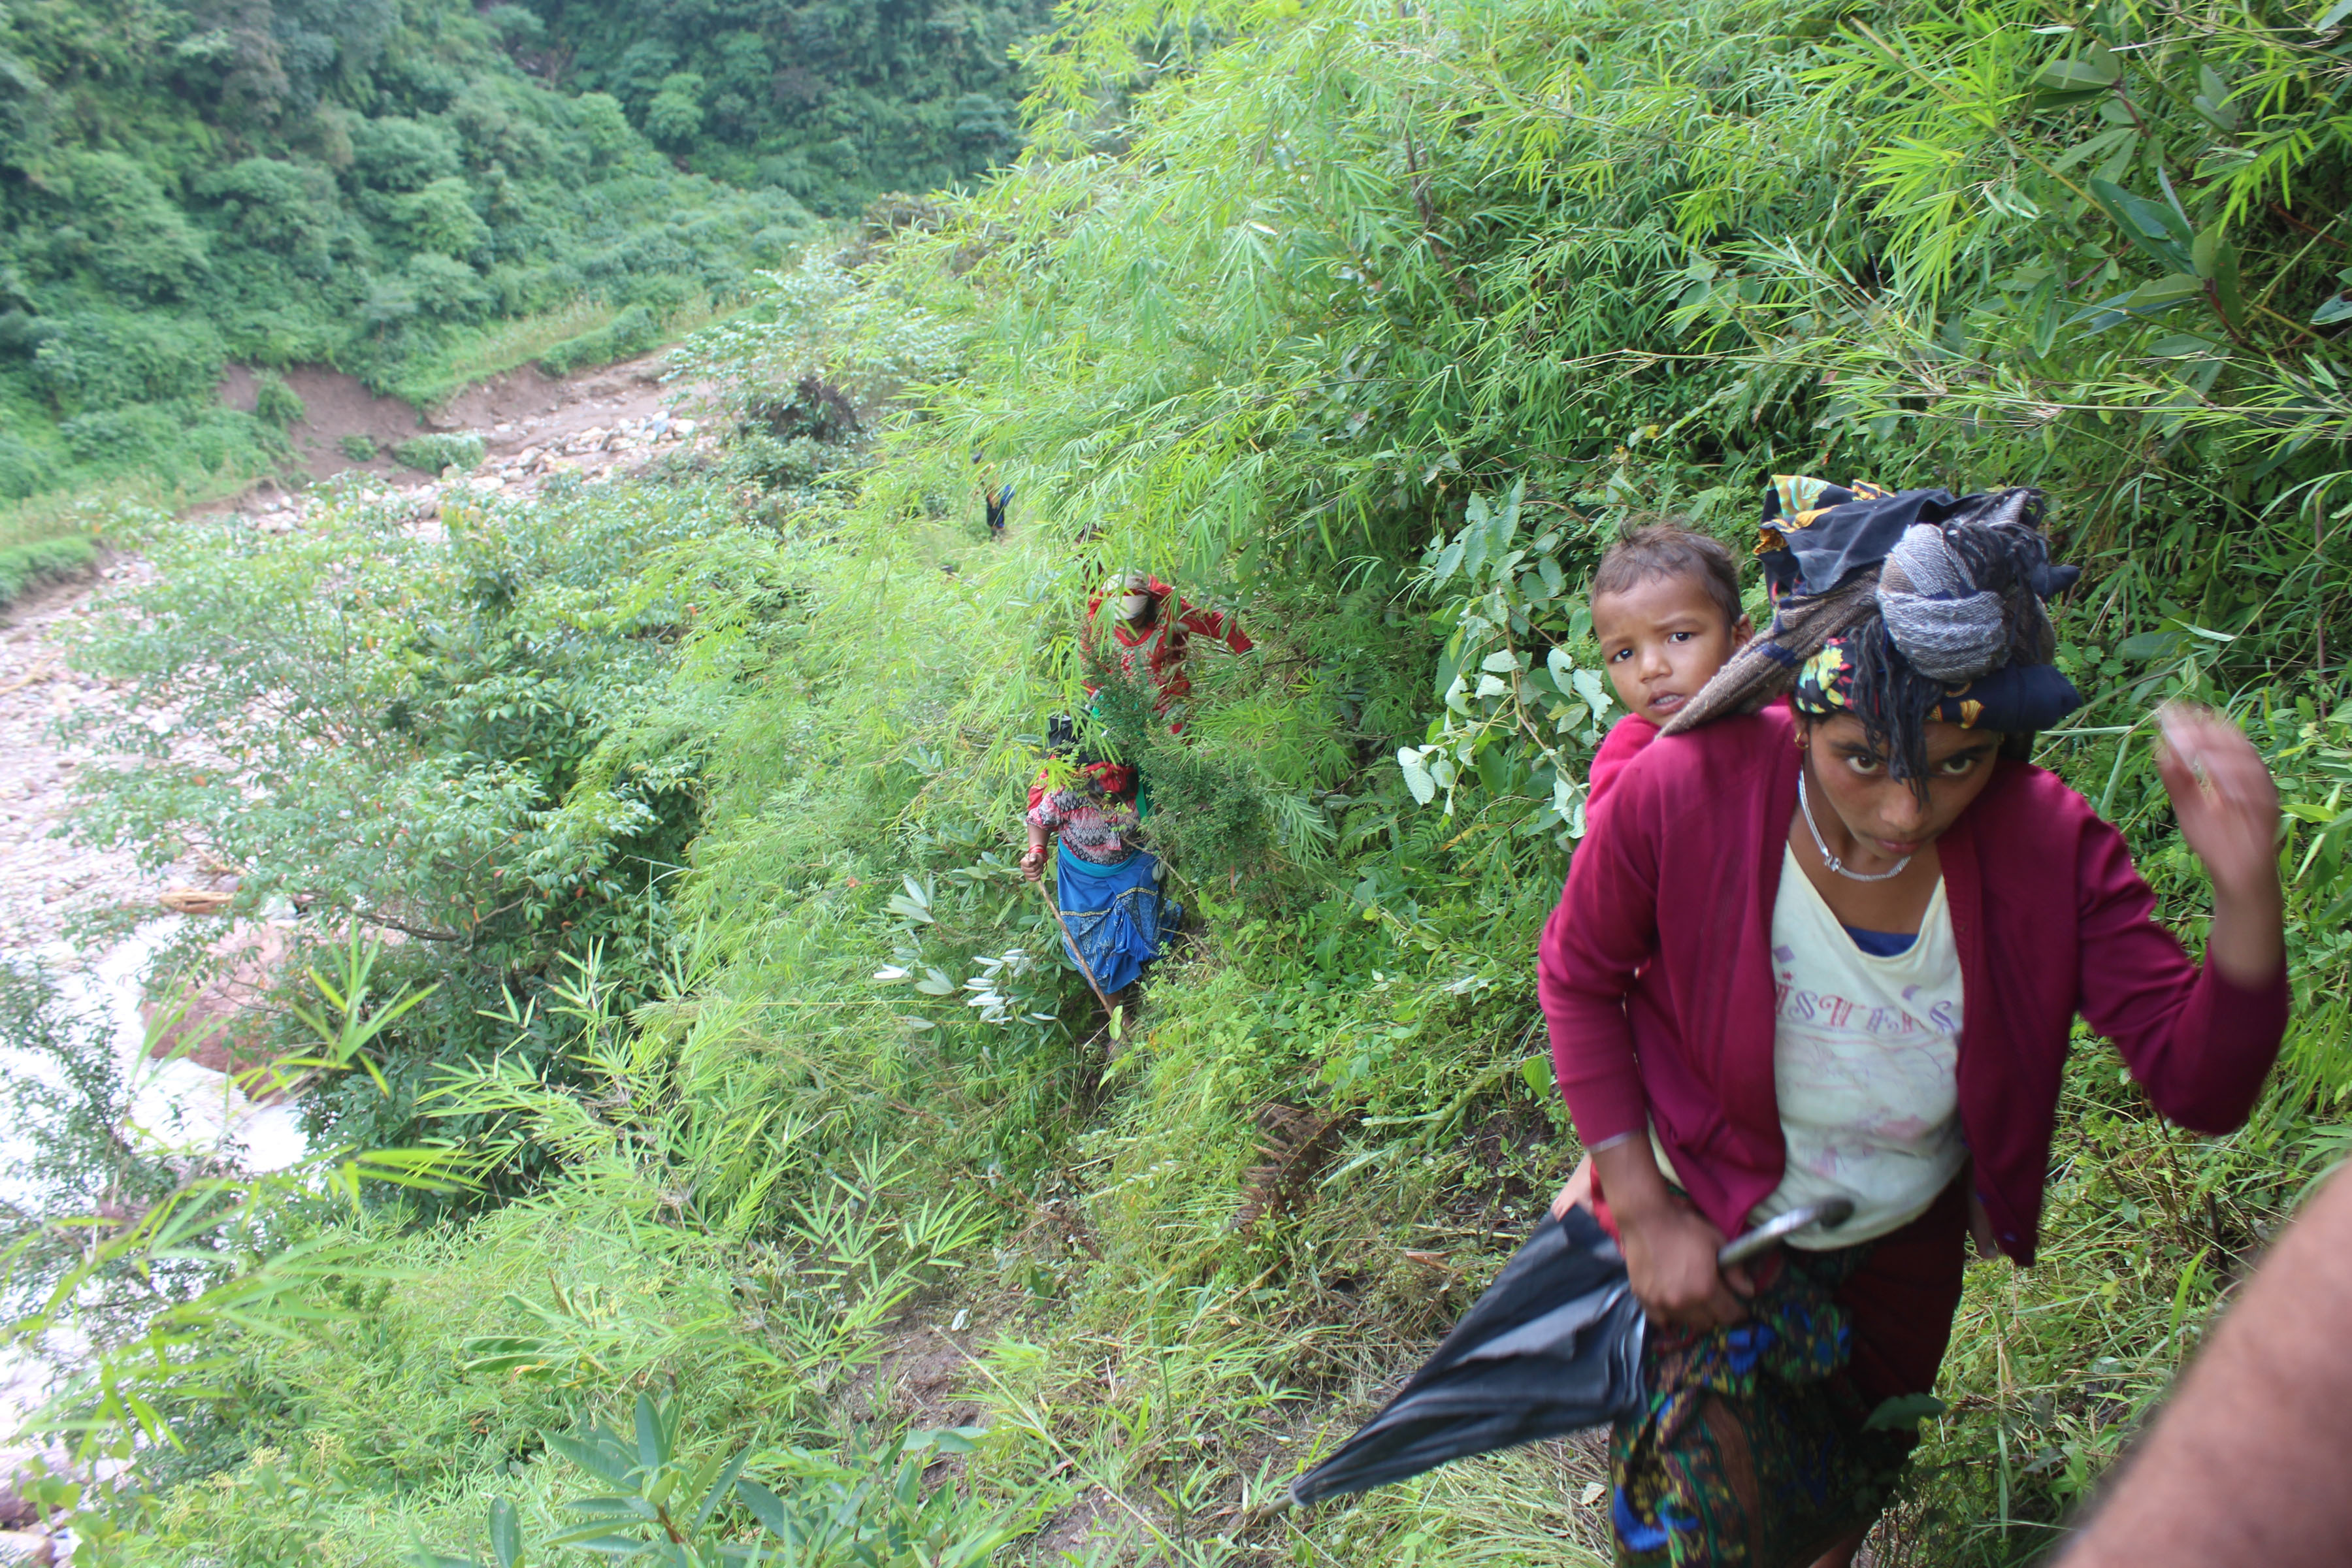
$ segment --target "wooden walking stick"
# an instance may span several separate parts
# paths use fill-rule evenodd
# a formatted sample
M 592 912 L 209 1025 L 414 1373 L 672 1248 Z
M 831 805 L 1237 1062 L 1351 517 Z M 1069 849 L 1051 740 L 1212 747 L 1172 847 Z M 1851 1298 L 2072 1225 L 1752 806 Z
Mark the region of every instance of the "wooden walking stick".
M 1046 890 L 1041 875 L 1036 883 L 1041 896 L 1064 935 L 1069 950 L 1094 994 L 1105 1010 L 1107 1019 L 1112 1016 L 1115 1011 L 1059 910 L 1057 899 Z

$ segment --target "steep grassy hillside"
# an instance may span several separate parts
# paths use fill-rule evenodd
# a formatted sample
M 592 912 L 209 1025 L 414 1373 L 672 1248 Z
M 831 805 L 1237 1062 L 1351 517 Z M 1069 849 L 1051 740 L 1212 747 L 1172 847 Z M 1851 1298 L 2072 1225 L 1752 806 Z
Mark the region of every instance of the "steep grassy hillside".
M 2267 0 L 2175 10 L 1614 0 L 1077 8 L 1033 100 L 1036 155 L 842 256 L 819 248 L 691 351 L 737 398 L 729 449 L 642 487 L 457 518 L 440 538 L 360 505 L 289 541 L 210 526 L 158 533 L 166 583 L 110 610 L 89 658 L 257 758 L 252 780 L 152 767 L 94 785 L 93 821 L 153 847 L 221 843 L 255 907 L 283 894 L 329 933 L 394 930 L 362 1004 L 332 966 L 282 1019 L 326 1145 L 406 1147 L 332 1189 L 61 1168 L 53 1212 L 87 1213 L 118 1189 L 185 1195 L 77 1231 L 20 1224 L 17 1337 L 42 1332 L 171 1244 L 167 1310 L 125 1289 L 81 1313 L 105 1372 L 65 1402 L 91 1450 L 152 1441 L 93 1526 L 100 1563 L 573 1562 L 600 1530 L 701 1551 L 789 1533 L 812 1564 L 1606 1563 L 1594 1453 L 1557 1444 L 1462 1467 L 1300 1520 L 1251 1507 L 1356 1423 L 1492 1274 L 1578 1152 L 1549 1085 L 1530 972 L 1536 931 L 1580 839 L 1583 771 L 1608 712 L 1580 585 L 1622 515 L 1672 508 L 1737 539 L 1771 471 L 2047 488 L 2063 554 L 2089 570 L 2061 614 L 2062 661 L 2095 700 L 2039 752 L 2121 826 L 2192 945 L 2210 894 L 2174 832 L 2149 758 L 2154 703 L 2182 695 L 2235 714 L 2281 779 L 2296 1016 L 2279 1071 L 2245 1131 L 2201 1140 L 2160 1126 L 2105 1047 L 2085 1038 L 2066 1083 L 2042 1260 L 1972 1263 L 1943 1398 L 1880 1563 L 2007 1565 L 2042 1558 L 2306 1185 L 2344 1154 L 2352 903 L 2345 378 L 2339 33 Z M 1015 869 L 1016 816 L 1050 716 L 1076 701 L 1076 620 L 1090 587 L 1134 564 L 1242 616 L 1260 651 L 1202 660 L 1196 722 L 1175 742 L 1113 699 L 1181 898 L 1203 919 L 1115 1025 L 1057 961 L 1050 917 Z M 970 476 L 977 449 L 1019 485 L 1011 539 L 986 540 Z M 103 1074 L 52 1118 L 102 1124 Z M 842 412 L 890 398 L 901 417 L 877 434 Z

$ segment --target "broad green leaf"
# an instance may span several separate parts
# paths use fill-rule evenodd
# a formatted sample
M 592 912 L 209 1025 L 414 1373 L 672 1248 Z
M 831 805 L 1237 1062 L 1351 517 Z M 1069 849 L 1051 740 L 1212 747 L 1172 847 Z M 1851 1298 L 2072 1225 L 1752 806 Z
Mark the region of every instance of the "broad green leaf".
M 908 1450 L 929 1449 L 940 1454 L 967 1454 L 976 1451 L 979 1439 L 985 1435 L 986 1428 L 979 1426 L 961 1426 L 923 1430 L 910 1434 L 904 1444 Z
M 1491 652 L 1482 660 L 1481 667 L 1484 670 L 1499 674 L 1516 673 L 1519 667 L 1517 656 L 1507 649 Z
M 522 1544 L 520 1522 L 514 1505 L 507 1498 L 493 1500 L 488 1511 L 488 1532 L 493 1552 L 500 1568 L 515 1568 L 522 1560 Z
M 2233 132 L 2237 127 L 2240 118 L 2237 109 L 2230 103 L 2228 84 L 2210 67 L 2200 64 L 2199 69 L 2199 90 L 2192 100 L 2192 109 L 2223 132 Z
M 2174 273 L 2193 273 L 2194 262 L 2189 248 L 2196 237 L 2184 221 L 2168 206 L 2133 195 L 2108 180 L 2094 176 L 2087 184 L 2093 197 L 2131 244 Z
M 736 1495 L 762 1527 L 777 1537 L 790 1539 L 793 1532 L 782 1501 L 777 1495 L 757 1481 L 748 1478 L 740 1478 L 735 1485 Z
M 2161 310 L 2203 294 L 2202 280 L 2189 273 L 2174 273 L 2141 285 L 2130 297 L 2133 307 L 2139 311 Z
M 2058 333 L 2064 322 L 2067 303 L 2057 278 L 2053 275 L 2037 289 L 2032 300 L 2034 327 L 2033 348 L 2037 356 L 2046 356 L 2051 353 Z
M 660 1412 L 649 1393 L 639 1391 L 635 1401 L 634 1415 L 637 1461 L 642 1470 L 650 1473 L 659 1468 L 668 1459 L 668 1440 Z
M 600 1445 L 583 1441 L 568 1435 L 551 1432 L 543 1434 L 547 1445 L 582 1468 L 618 1486 L 634 1484 L 634 1474 L 625 1458 L 609 1452 Z
M 2200 279 L 2210 279 L 2213 275 L 2217 255 L 2223 243 L 2223 226 L 2217 223 L 2198 234 L 2191 248 L 2192 270 Z
M 705 1494 L 693 1521 L 690 1533 L 700 1534 L 719 1505 L 733 1493 L 735 1483 L 750 1456 L 751 1449 L 747 1447 L 739 1452 L 722 1467 L 715 1480 L 698 1481 L 698 1489 L 703 1489 Z
M 2314 325 L 2330 325 L 2352 317 L 2352 297 L 2338 296 L 2323 303 L 2311 318 Z
M 2083 310 L 2068 321 L 2067 326 L 2083 325 L 2086 333 L 2099 332 L 2132 317 L 2157 314 L 2201 296 L 2203 284 L 2191 274 L 2177 273 L 2141 285 L 2126 294 L 2116 296 Z
M 403 1553 L 402 1560 L 415 1568 L 478 1568 L 472 1559 L 445 1556 L 432 1552 L 421 1545 L 415 1545 Z
M 1419 805 L 1427 805 L 1437 794 L 1437 784 L 1429 769 L 1423 764 L 1421 752 L 1410 747 L 1399 749 L 1397 760 L 1409 791 Z
M 2224 244 L 2216 248 L 2211 279 L 2212 291 L 2225 322 L 2233 331 L 2242 333 L 2247 324 L 2247 314 L 2240 282 L 2240 251 L 2237 246 Z
M 2058 108 L 2088 101 L 2110 91 L 2121 76 L 2121 67 L 2109 51 L 2095 44 L 2083 58 L 2053 60 L 2038 68 L 2032 79 L 2039 107 Z

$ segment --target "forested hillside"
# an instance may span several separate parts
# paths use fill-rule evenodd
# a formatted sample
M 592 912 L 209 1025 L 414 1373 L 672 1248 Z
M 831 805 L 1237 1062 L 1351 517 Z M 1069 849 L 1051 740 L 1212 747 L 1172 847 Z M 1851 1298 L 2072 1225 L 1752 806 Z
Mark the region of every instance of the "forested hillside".
M 2341 1161 L 2352 1066 L 2352 694 L 2346 686 L 2352 149 L 2345 7 L 1692 0 L 1095 4 L 1076 5 L 1039 60 L 1020 162 L 851 245 L 817 244 L 682 352 L 730 398 L 730 441 L 635 484 L 446 511 L 436 530 L 362 497 L 290 536 L 125 512 L 114 525 L 162 574 L 103 608 L 81 660 L 245 768 L 154 761 L 90 780 L 89 829 L 163 858 L 201 843 L 241 872 L 236 913 L 299 908 L 315 973 L 291 964 L 272 1026 L 323 1152 L 319 1178 L 247 1179 L 87 1139 L 121 1094 L 38 985 L 9 989 L 17 1032 L 73 1068 L 20 1113 L 56 1129 L 47 1214 L 10 1220 L 15 1341 L 75 1330 L 97 1349 L 54 1418 L 120 1480 L 62 1479 L 99 1563 L 572 1563 L 637 1542 L 699 1564 L 755 1541 L 808 1564 L 1608 1563 L 1603 1466 L 1591 1447 L 1546 1444 L 1287 1518 L 1257 1507 L 1370 1411 L 1494 1274 L 1576 1156 L 1534 1006 L 1533 944 L 1583 833 L 1584 772 L 1611 711 L 1582 583 L 1624 516 L 1675 511 L 1746 549 L 1769 474 L 2047 490 L 2058 554 L 2086 573 L 2057 611 L 2061 664 L 2092 700 L 2036 752 L 2117 825 L 2192 949 L 2210 904 L 2150 763 L 2156 702 L 2182 696 L 2231 713 L 2280 780 L 2294 1021 L 2252 1121 L 2221 1139 L 2166 1128 L 2104 1044 L 2077 1039 L 2035 1265 L 1972 1260 L 1940 1401 L 1876 1563 L 2020 1563 L 2042 1559 L 2313 1180 Z M 1108 575 L 1135 567 L 1242 618 L 1256 651 L 1196 658 L 1193 721 L 1178 740 L 1112 690 L 1110 729 L 1153 785 L 1154 841 L 1199 923 L 1114 1018 L 1059 960 L 1053 917 L 1014 863 L 1050 718 L 1080 703 L 1079 615 Z M 972 456 L 1016 482 L 1010 536 L 985 534 Z M 659 67 L 705 74 L 692 30 Z
M 636 132 L 613 98 L 560 93 L 516 67 L 497 26 L 460 2 L 205 5 L 49 0 L 8 8 L 0 35 L 0 500 L 131 474 L 196 489 L 264 471 L 283 457 L 281 432 L 301 407 L 267 372 L 296 363 L 326 363 L 422 404 L 448 395 L 468 375 L 541 355 L 562 364 L 616 359 L 655 346 L 678 311 L 733 297 L 752 268 L 772 264 L 814 231 L 806 211 L 782 192 L 740 193 L 682 173 Z M 244 414 L 219 405 L 215 388 L 230 360 L 265 372 L 257 408 Z
M 521 58 L 573 89 L 611 94 L 650 139 L 696 170 L 740 186 L 778 186 L 823 216 L 849 216 L 888 191 L 920 191 L 957 184 L 1006 160 L 1021 141 L 1014 50 L 1044 28 L 1052 7 L 1039 0 L 971 4 L 745 0 L 685 6 L 656 0 L 535 0 L 530 11 L 509 5 L 489 13 Z

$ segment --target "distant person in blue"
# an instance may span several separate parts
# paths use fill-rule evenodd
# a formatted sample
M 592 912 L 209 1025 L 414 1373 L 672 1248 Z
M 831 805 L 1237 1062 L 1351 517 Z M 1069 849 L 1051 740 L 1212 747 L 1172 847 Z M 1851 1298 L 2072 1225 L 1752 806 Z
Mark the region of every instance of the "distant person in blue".
M 1025 878 L 1040 879 L 1050 837 L 1061 837 L 1056 863 L 1056 901 L 1066 931 L 1066 945 L 1106 1002 L 1137 980 L 1144 964 L 1157 957 L 1182 918 L 1181 907 L 1162 901 L 1155 857 L 1139 847 L 1140 812 L 1133 767 L 1080 756 L 1075 763 L 1051 762 L 1030 787 L 1026 817 L 1028 847 L 1020 862 Z
M 1001 538 L 1004 535 L 1007 510 L 1014 489 L 1010 482 L 1003 480 L 993 466 L 985 462 L 982 454 L 974 451 L 971 460 L 978 473 L 978 487 L 984 507 L 988 530 L 992 538 Z

